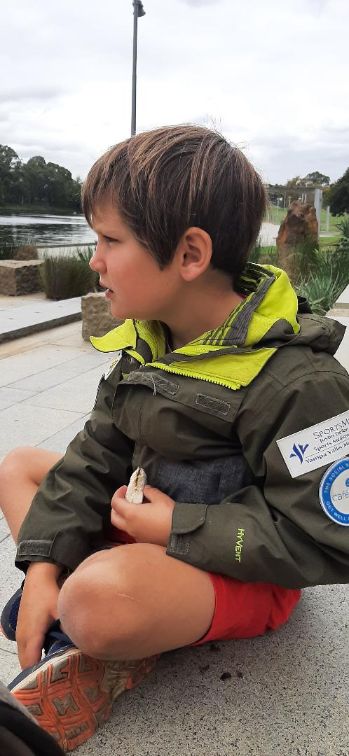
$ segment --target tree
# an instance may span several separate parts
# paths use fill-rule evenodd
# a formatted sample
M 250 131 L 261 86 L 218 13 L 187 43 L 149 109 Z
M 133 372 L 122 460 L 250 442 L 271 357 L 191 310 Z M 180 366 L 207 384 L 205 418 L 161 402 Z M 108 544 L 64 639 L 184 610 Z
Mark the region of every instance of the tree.
M 38 204 L 42 203 L 49 204 L 47 197 L 46 160 L 41 156 L 34 156 L 27 161 L 23 168 L 24 175 L 27 183 L 28 191 L 27 201 L 31 204 Z
M 299 186 L 301 183 L 302 185 L 302 180 L 300 176 L 296 176 L 288 181 L 285 187 L 292 188 Z
M 349 167 L 340 179 L 331 186 L 328 197 L 328 201 L 331 209 L 331 213 L 336 216 L 341 215 L 345 213 L 349 213 Z
M 73 179 L 70 171 L 59 165 L 50 162 L 46 163 L 45 159 L 41 156 L 35 156 L 29 159 L 26 163 L 22 163 L 17 154 L 10 146 L 0 145 L 0 205 L 9 204 L 22 205 L 20 204 L 45 205 L 58 209 L 69 209 L 80 210 L 81 182 L 79 178 Z
M 329 186 L 330 182 L 330 177 L 323 174 L 317 171 L 307 174 L 302 181 L 306 184 L 310 184 L 314 186 L 318 186 L 320 187 L 325 186 Z
M 0 203 L 11 202 L 15 189 L 16 181 L 20 165 L 20 160 L 16 152 L 12 148 L 5 145 L 0 145 Z

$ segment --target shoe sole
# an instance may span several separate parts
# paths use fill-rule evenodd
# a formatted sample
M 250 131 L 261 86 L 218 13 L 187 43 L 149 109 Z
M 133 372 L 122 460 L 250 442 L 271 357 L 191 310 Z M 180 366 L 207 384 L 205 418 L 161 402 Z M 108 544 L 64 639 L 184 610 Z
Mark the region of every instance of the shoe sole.
M 75 648 L 65 651 L 64 658 L 57 656 L 29 674 L 11 690 L 16 699 L 29 710 L 41 727 L 54 737 L 64 751 L 70 751 L 82 744 L 92 736 L 98 728 L 108 720 L 111 714 L 113 701 L 123 692 L 137 686 L 154 667 L 158 656 L 140 660 L 104 662 L 87 656 Z

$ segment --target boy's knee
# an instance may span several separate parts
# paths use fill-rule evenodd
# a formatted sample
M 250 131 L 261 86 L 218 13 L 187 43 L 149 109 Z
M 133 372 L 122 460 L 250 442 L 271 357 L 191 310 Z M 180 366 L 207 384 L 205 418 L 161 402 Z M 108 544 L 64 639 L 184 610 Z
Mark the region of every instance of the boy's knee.
M 23 474 L 23 470 L 28 466 L 30 455 L 32 451 L 31 447 L 18 447 L 9 452 L 0 463 L 0 486 L 9 483 L 13 480 L 18 480 L 18 475 Z
M 76 571 L 66 580 L 60 592 L 58 603 L 58 613 L 64 630 L 78 648 L 88 655 L 98 658 L 117 658 L 118 654 L 123 659 L 123 649 L 140 633 L 147 614 L 147 608 L 138 595 L 137 584 L 137 575 L 139 581 L 140 567 L 136 554 L 130 560 L 129 547 L 119 547 L 116 549 L 100 552 L 90 557 L 78 567 Z

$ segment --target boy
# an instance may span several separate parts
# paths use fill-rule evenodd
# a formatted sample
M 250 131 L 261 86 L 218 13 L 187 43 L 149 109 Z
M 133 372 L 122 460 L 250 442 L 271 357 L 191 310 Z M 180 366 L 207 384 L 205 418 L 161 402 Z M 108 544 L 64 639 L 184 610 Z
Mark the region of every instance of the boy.
M 344 331 L 338 323 L 310 315 L 297 317 L 297 299 L 285 273 L 275 267 L 247 264 L 265 212 L 266 196 L 261 180 L 244 156 L 219 134 L 197 126 L 175 126 L 140 134 L 112 148 L 93 165 L 82 192 L 85 216 L 98 235 L 98 244 L 90 265 L 99 275 L 114 316 L 126 321 L 103 338 L 91 340 L 98 349 L 113 353 L 110 370 L 101 380 L 92 416 L 63 457 L 39 450 L 17 450 L 4 460 L 1 477 L 1 504 L 17 544 L 17 565 L 27 573 L 24 585 L 4 613 L 8 636 L 16 630 L 22 673 L 10 687 L 47 730 L 54 732 L 67 751 L 82 743 L 109 714 L 114 697 L 137 682 L 163 651 L 213 640 L 252 637 L 284 624 L 299 599 L 301 587 L 349 581 L 348 517 L 336 492 L 348 477 L 349 376 L 333 357 Z M 145 486 L 145 504 L 129 504 L 124 496 L 131 471 L 142 466 L 152 486 Z M 109 538 L 123 542 L 116 548 L 105 548 Z M 41 648 L 48 653 L 40 663 Z

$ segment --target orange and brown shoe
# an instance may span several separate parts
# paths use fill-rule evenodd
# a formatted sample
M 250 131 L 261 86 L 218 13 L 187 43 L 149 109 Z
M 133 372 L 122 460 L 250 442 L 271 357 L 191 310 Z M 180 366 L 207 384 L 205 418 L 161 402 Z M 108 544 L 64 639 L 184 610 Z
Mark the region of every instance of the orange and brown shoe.
M 64 751 L 70 751 L 88 740 L 100 726 L 108 720 L 111 714 L 113 701 L 123 692 L 136 686 L 153 668 L 158 657 L 152 657 L 140 660 L 104 662 L 87 656 L 70 643 L 55 642 L 44 659 L 36 665 L 23 671 L 8 687 L 17 700 L 23 704 L 35 718 L 41 727 L 55 738 Z

